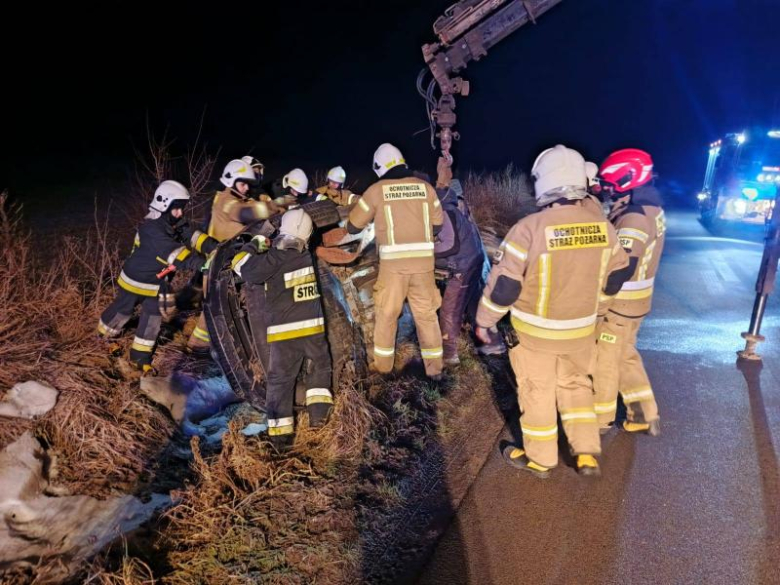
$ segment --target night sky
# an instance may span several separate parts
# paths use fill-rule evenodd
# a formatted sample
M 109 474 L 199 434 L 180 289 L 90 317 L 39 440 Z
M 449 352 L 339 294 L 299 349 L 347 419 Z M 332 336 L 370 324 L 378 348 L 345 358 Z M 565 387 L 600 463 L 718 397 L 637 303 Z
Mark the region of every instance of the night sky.
M 204 139 L 213 147 L 221 147 L 221 162 L 251 152 L 270 165 L 271 174 L 281 175 L 295 165 L 310 170 L 341 164 L 354 173 L 369 170 L 373 151 L 380 142 L 391 141 L 401 147 L 414 167 L 431 167 L 436 159 L 428 144 L 427 125 L 424 106 L 415 89 L 415 77 L 423 65 L 420 45 L 434 40 L 432 23 L 451 1 L 389 0 L 382 2 L 357 1 L 236 3 L 112 2 L 91 13 L 71 2 L 42 14 L 21 15 L 4 23 L 24 34 L 22 41 L 3 34 L 4 76 L 0 188 L 8 186 L 22 198 L 42 187 L 98 184 L 108 178 L 119 181 L 133 158 L 133 146 L 143 147 L 147 121 L 158 134 L 167 128 L 182 148 L 193 139 L 205 107 Z M 661 177 L 684 182 L 695 190 L 704 170 L 706 145 L 722 133 L 753 124 L 780 125 L 780 0 L 565 0 L 533 26 L 525 27 L 498 45 L 483 61 L 471 64 L 463 75 L 472 82 L 472 95 L 459 101 L 459 129 L 464 138 L 455 151 L 461 168 L 498 169 L 511 162 L 526 170 L 540 150 L 560 142 L 580 149 L 595 161 L 617 148 L 636 145 L 652 152 Z

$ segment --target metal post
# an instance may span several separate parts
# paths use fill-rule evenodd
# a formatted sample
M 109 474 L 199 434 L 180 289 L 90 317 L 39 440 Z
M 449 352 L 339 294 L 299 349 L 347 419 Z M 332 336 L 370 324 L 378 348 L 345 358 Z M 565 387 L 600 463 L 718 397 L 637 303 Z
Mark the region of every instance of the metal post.
M 778 204 L 778 194 L 776 191 L 775 204 L 765 240 L 765 246 L 761 264 L 756 284 L 756 295 L 749 330 L 741 335 L 747 342 L 744 350 L 737 352 L 740 358 L 751 360 L 761 360 L 761 356 L 755 352 L 756 345 L 766 339 L 760 334 L 760 330 L 769 295 L 773 292 L 780 258 L 780 208 Z

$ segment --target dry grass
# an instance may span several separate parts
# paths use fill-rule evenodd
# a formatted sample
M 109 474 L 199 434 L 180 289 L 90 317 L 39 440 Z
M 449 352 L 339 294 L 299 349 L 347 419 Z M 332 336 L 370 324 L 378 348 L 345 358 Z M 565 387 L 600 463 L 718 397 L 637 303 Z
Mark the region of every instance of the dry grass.
M 457 432 L 448 426 L 448 414 L 457 412 L 462 402 L 450 399 L 457 389 L 487 393 L 491 382 L 479 361 L 465 357 L 463 366 L 442 386 L 431 385 L 413 373 L 388 380 L 372 379 L 339 390 L 332 420 L 321 430 L 308 429 L 305 415 L 299 416 L 295 448 L 282 457 L 260 439 L 244 437 L 234 423 L 218 452 L 209 452 L 193 439 L 192 482 L 178 491 L 178 504 L 166 514 L 154 554 L 147 551 L 140 557 L 126 553 L 118 559 L 101 556 L 83 573 L 83 583 L 141 585 L 158 582 L 177 585 L 200 583 L 217 585 L 253 582 L 288 584 L 360 582 L 366 571 L 365 560 L 392 540 L 398 528 L 396 510 L 416 501 L 413 479 L 427 454 L 457 439 Z M 0 447 L 30 427 L 58 453 L 59 481 L 76 492 L 102 496 L 119 491 L 131 491 L 150 474 L 155 460 L 174 430 L 170 420 L 138 394 L 136 381 L 125 376 L 112 365 L 93 332 L 100 311 L 111 298 L 120 258 L 104 223 L 97 222 L 81 241 L 67 240 L 52 266 L 35 265 L 30 238 L 21 227 L 18 211 L 4 211 L 0 218 L 0 305 L 9 309 L 0 314 L 0 390 L 30 378 L 47 381 L 62 392 L 57 408 L 39 421 L 0 424 Z M 500 174 L 470 174 L 463 185 L 477 221 L 503 234 L 522 214 L 534 209 L 532 192 L 526 178 L 510 168 Z M 159 349 L 154 363 L 163 371 L 176 368 L 213 375 L 213 364 L 191 359 L 181 351 L 187 337 L 178 332 Z M 403 344 L 398 351 L 399 359 L 413 372 L 421 369 L 415 344 Z
M 482 173 L 470 172 L 466 177 L 463 185 L 465 197 L 476 221 L 482 229 L 490 229 L 500 236 L 505 235 L 509 228 L 521 218 L 537 210 L 535 203 L 533 187 L 526 174 L 520 172 L 510 164 L 502 172 Z
M 79 240 L 64 238 L 55 257 L 48 265 L 35 257 L 32 238 L 22 227 L 21 210 L 8 208 L 3 194 L 0 199 L 0 304 L 4 309 L 0 315 L 0 391 L 5 391 L 14 384 L 31 379 L 46 382 L 60 391 L 58 405 L 38 421 L 3 420 L 0 426 L 0 448 L 13 441 L 25 430 L 32 429 L 47 441 L 58 458 L 58 481 L 75 492 L 99 496 L 128 491 L 148 468 L 155 454 L 167 441 L 173 426 L 160 411 L 138 395 L 136 380 L 124 378 L 113 366 L 94 330 L 100 311 L 113 295 L 112 280 L 119 266 L 119 255 L 115 244 L 110 243 L 106 223 L 98 222 Z

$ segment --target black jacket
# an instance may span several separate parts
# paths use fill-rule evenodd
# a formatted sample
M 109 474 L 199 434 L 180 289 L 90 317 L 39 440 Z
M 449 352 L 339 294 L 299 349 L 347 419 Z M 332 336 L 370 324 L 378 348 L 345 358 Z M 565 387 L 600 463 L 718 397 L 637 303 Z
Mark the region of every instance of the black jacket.
M 251 254 L 240 268 L 240 275 L 246 283 L 265 285 L 266 320 L 269 342 L 280 341 L 324 333 L 324 320 L 319 288 L 311 255 L 308 250 L 284 249 L 273 248 L 265 253 Z

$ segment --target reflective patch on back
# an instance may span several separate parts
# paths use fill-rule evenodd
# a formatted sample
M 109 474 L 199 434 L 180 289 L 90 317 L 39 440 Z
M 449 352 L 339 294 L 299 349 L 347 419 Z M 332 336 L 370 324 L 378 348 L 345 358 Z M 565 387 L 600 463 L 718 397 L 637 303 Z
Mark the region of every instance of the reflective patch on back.
M 386 201 L 412 200 L 419 199 L 427 199 L 427 191 L 423 183 L 403 183 L 401 184 L 388 184 L 382 185 L 383 199 Z
M 562 250 L 605 247 L 609 245 L 607 226 L 606 222 L 595 222 L 591 223 L 578 223 L 549 226 L 545 228 L 545 235 L 547 250 L 553 251 Z
M 294 300 L 296 302 L 309 301 L 320 297 L 320 295 L 316 282 L 313 283 L 301 284 L 295 286 L 293 290 Z

